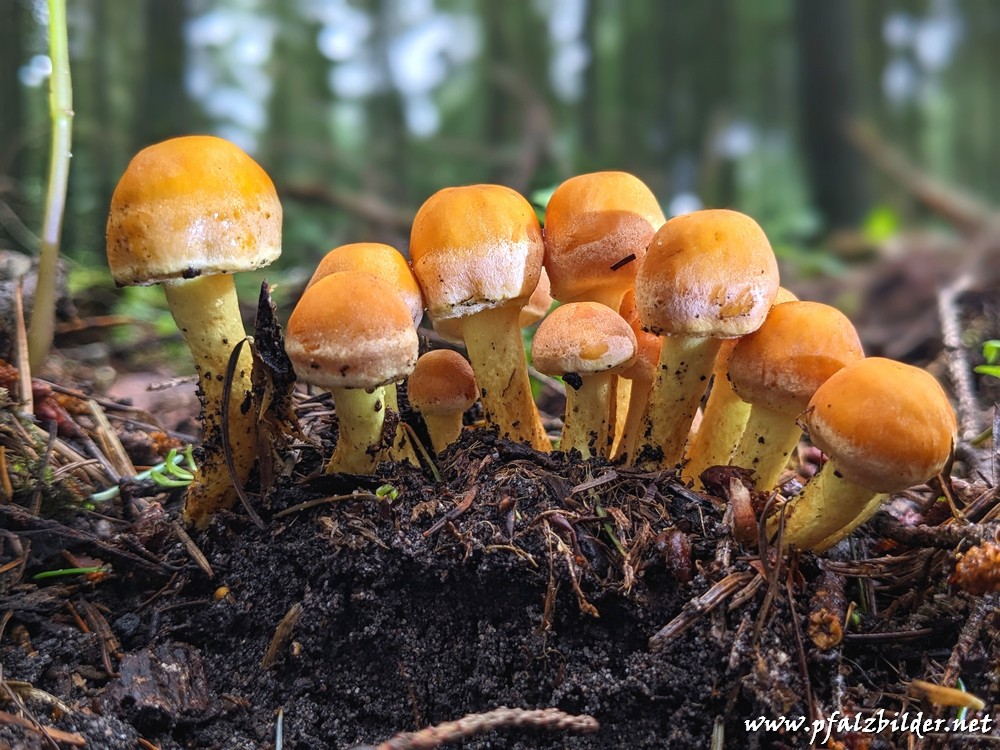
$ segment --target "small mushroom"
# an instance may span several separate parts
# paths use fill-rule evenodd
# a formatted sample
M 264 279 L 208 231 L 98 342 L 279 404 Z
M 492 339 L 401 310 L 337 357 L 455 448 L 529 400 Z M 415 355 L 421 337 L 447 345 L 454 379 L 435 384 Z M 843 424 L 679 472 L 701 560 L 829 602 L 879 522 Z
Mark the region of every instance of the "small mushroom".
M 444 189 L 431 196 L 419 209 L 412 225 L 410 250 L 414 272 L 425 294 L 431 320 L 461 319 L 461 330 L 481 394 L 487 424 L 496 426 L 502 436 L 529 444 L 540 451 L 551 448 L 532 398 L 527 362 L 519 324 L 520 311 L 538 283 L 544 250 L 538 218 L 528 201 L 514 190 L 498 185 L 474 185 Z
M 731 460 L 731 464 L 755 471 L 755 487 L 760 491 L 768 491 L 776 486 L 792 452 L 800 440 L 802 431 L 797 422 L 818 387 L 838 370 L 864 357 L 862 346 L 855 328 L 844 314 L 829 305 L 807 301 L 793 301 L 773 306 L 760 329 L 737 341 L 728 364 L 728 375 L 731 385 L 740 398 L 751 405 L 746 427 Z
M 830 457 L 827 462 L 798 495 L 784 505 L 783 545 L 823 552 L 870 518 L 890 494 L 929 480 L 945 469 L 957 437 L 957 420 L 946 395 L 936 380 L 924 370 L 884 358 L 874 357 L 857 361 L 837 371 L 818 388 L 809 403 L 805 418 L 812 442 Z M 767 532 L 775 535 L 779 522 L 777 514 L 768 519 Z
M 579 302 L 561 305 L 542 321 L 533 339 L 532 358 L 535 367 L 541 372 L 551 375 L 563 375 L 567 385 L 564 424 L 559 446 L 564 451 L 578 450 L 584 459 L 594 456 L 608 457 L 613 437 L 613 424 L 609 418 L 614 381 L 618 372 L 632 364 L 636 356 L 636 338 L 630 326 L 619 314 L 607 306 L 594 302 Z
M 383 435 L 385 423 L 385 385 L 403 380 L 414 369 L 418 352 L 418 339 L 409 309 L 394 287 L 383 279 L 364 272 L 342 271 L 325 277 L 306 289 L 290 316 L 285 336 L 286 349 L 299 380 L 330 390 L 338 421 L 338 441 L 326 468 L 327 473 L 372 474 L 380 462 L 394 459 L 391 440 Z
M 307 286 L 311 286 L 324 277 L 340 271 L 359 271 L 369 273 L 386 281 L 394 287 L 410 311 L 415 328 L 420 325 L 425 306 L 422 291 L 405 257 L 396 249 L 386 244 L 364 242 L 341 245 L 329 251 L 317 266 Z M 416 465 L 418 462 L 405 430 L 398 430 L 393 454 L 400 460 L 406 460 Z M 388 410 L 399 414 L 396 383 L 384 385 L 385 405 Z
M 656 231 L 663 225 L 665 218 L 656 198 L 646 184 L 636 176 L 622 171 L 602 171 L 570 177 L 558 186 L 547 203 L 544 222 L 545 266 L 551 280 L 553 297 L 561 303 L 588 301 L 601 303 L 616 311 L 620 310 L 624 296 L 633 289 L 637 270 Z M 617 378 L 614 383 L 615 392 L 609 417 L 614 423 L 615 439 L 620 443 L 630 401 L 630 381 Z
M 773 302 L 779 283 L 777 263 L 767 238 L 757 222 L 742 213 L 721 209 L 709 209 L 678 216 L 667 221 L 655 235 L 637 272 L 635 288 L 636 304 L 643 329 L 664 337 L 657 377 L 651 391 L 637 445 L 643 468 L 668 468 L 679 464 L 695 413 L 708 384 L 722 339 L 743 336 L 759 328 Z
M 222 422 L 223 386 L 231 351 L 245 336 L 232 274 L 267 266 L 280 255 L 282 210 L 272 182 L 262 168 L 237 146 L 213 136 L 190 136 L 171 139 L 142 150 L 133 158 L 113 193 L 107 224 L 107 260 L 117 285 L 163 284 L 168 306 L 191 351 L 199 378 L 202 404 L 203 452 L 196 475 L 186 494 L 184 518 L 203 528 L 217 509 L 232 507 L 236 495 L 222 448 L 222 432 L 227 430 L 237 482 L 246 482 L 257 455 L 256 412 L 248 407 L 252 361 L 249 349 L 244 347 L 235 370 L 229 401 L 227 425 Z
M 463 414 L 477 401 L 478 393 L 473 370 L 467 360 L 454 350 L 438 349 L 421 355 L 407 381 L 407 392 L 410 403 L 423 417 L 435 452 L 440 453 L 461 435 Z

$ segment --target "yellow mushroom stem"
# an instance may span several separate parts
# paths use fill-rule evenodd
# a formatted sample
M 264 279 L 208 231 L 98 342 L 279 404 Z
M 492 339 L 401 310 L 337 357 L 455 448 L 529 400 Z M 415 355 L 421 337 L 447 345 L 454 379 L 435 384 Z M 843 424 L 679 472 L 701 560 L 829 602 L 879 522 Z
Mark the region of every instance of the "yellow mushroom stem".
M 800 494 L 788 501 L 784 507 L 784 529 L 781 542 L 786 549 L 793 545 L 800 549 L 822 552 L 845 537 L 872 516 L 887 496 L 846 480 L 838 472 L 835 459 L 831 458 L 823 468 L 813 477 Z M 774 514 L 767 521 L 767 531 L 772 537 L 778 530 L 779 514 Z
M 738 445 L 749 417 L 750 405 L 739 398 L 733 389 L 724 369 L 716 366 L 711 390 L 704 409 L 701 425 L 688 449 L 684 475 L 695 480 L 709 467 L 730 464 L 730 458 Z
M 613 437 L 615 384 L 618 376 L 607 372 L 598 372 L 581 376 L 579 388 L 574 388 L 567 383 L 564 423 L 559 445 L 560 449 L 567 452 L 574 449 L 580 452 L 583 460 L 594 456 L 608 457 Z
M 653 378 L 647 377 L 641 377 L 628 380 L 619 377 L 619 387 L 624 383 L 630 383 L 628 402 L 622 432 L 612 453 L 613 460 L 633 460 L 638 437 L 642 429 L 643 418 L 653 383 Z
M 613 437 L 611 455 L 617 455 L 620 451 L 625 434 L 627 423 L 627 418 L 630 407 L 633 381 L 619 375 L 615 378 L 614 421 Z
M 194 479 L 185 495 L 184 519 L 200 528 L 205 527 L 217 510 L 231 508 L 237 496 L 222 446 L 222 430 L 227 430 L 237 482 L 243 485 L 247 481 L 257 456 L 257 431 L 256 414 L 250 403 L 252 356 L 249 346 L 243 346 L 233 377 L 230 393 L 227 426 L 221 422 L 225 378 L 232 349 L 246 336 L 232 275 L 214 274 L 163 282 L 168 306 L 192 354 L 199 380 L 203 427 L 202 454 Z
M 381 386 L 370 390 L 365 389 L 340 387 L 330 389 L 333 399 L 338 421 L 338 439 L 333 453 L 326 466 L 327 473 L 373 474 L 379 463 L 389 459 L 389 448 L 383 444 L 382 435 L 386 410 L 385 388 Z
M 813 551 L 818 554 L 824 552 L 852 533 L 874 515 L 888 498 L 888 494 L 879 493 L 873 494 L 862 510 L 855 516 L 853 520 L 812 547 Z
M 753 470 L 756 474 L 754 487 L 763 492 L 769 491 L 776 486 L 788 462 L 789 457 L 801 438 L 802 431 L 794 418 L 758 403 L 752 406 L 744 432 L 730 462 L 733 465 Z
M 713 338 L 671 335 L 664 337 L 657 372 L 643 418 L 637 453 L 645 455 L 641 462 L 632 461 L 645 469 L 672 468 L 680 462 L 693 420 L 707 386 L 706 381 L 712 369 L 721 341 Z M 662 452 L 660 459 L 654 461 L 646 450 L 659 448 Z
M 501 436 L 529 444 L 537 450 L 550 451 L 551 447 L 532 397 L 525 353 L 519 322 L 520 305 L 508 305 L 480 311 L 462 320 L 462 329 L 468 354 L 481 395 L 486 422 L 499 428 Z
M 440 453 L 460 437 L 463 425 L 463 411 L 455 412 L 426 412 L 422 414 L 435 453 Z
M 626 426 L 626 422 L 631 396 L 631 381 L 618 375 L 612 381 L 608 416 L 612 421 L 612 448 L 620 447 Z M 607 284 L 590 289 L 586 297 L 587 300 L 602 304 L 616 311 L 620 311 L 626 292 L 619 284 Z M 609 451 L 605 452 L 604 456 L 610 455 Z

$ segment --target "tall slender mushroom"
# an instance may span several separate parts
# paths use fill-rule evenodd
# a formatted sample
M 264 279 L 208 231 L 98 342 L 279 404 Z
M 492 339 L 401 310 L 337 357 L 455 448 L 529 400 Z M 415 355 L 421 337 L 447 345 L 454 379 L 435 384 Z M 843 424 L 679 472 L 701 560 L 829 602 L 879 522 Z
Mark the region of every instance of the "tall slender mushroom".
M 381 278 L 363 272 L 343 271 L 322 278 L 305 291 L 290 316 L 285 336 L 286 350 L 299 380 L 331 390 L 338 421 L 338 440 L 326 468 L 327 473 L 372 474 L 381 461 L 392 459 L 392 442 L 385 437 L 385 385 L 402 380 L 414 369 L 418 353 L 418 339 L 409 309 L 393 286 Z
M 889 493 L 901 491 L 938 475 L 947 464 L 956 439 L 958 425 L 948 398 L 936 380 L 924 370 L 887 359 L 872 356 L 844 367 L 827 379 L 815 392 L 808 406 L 805 418 L 812 442 L 830 457 L 828 461 L 799 494 L 784 505 L 783 545 L 823 552 L 874 515 Z M 779 515 L 769 518 L 767 529 L 773 535 L 778 529 Z
M 232 350 L 246 335 L 231 274 L 267 266 L 280 255 L 282 210 L 272 182 L 263 169 L 238 147 L 218 137 L 189 136 L 171 139 L 142 150 L 132 160 L 113 193 L 107 224 L 107 258 L 117 285 L 163 284 L 168 306 L 191 351 L 198 374 L 202 407 L 203 453 L 195 479 L 186 492 L 184 518 L 203 528 L 217 509 L 230 508 L 237 497 L 222 448 L 223 429 L 228 435 L 237 482 L 246 483 L 257 455 L 256 412 L 248 406 L 252 358 L 245 346 L 236 366 L 230 394 L 227 424 L 222 424 L 223 384 Z
M 561 303 L 585 301 L 599 302 L 618 312 L 626 293 L 633 288 L 637 270 L 655 233 L 664 223 L 665 217 L 656 198 L 643 181 L 631 174 L 619 171 L 602 171 L 570 177 L 558 186 L 547 203 L 544 222 L 545 266 L 551 280 L 552 296 Z M 626 412 L 629 407 L 631 381 L 617 377 L 613 382 L 614 396 L 611 402 L 611 418 L 615 425 L 615 435 L 619 440 L 625 426 Z
M 686 477 L 697 480 L 706 469 L 712 466 L 728 464 L 733 453 L 738 445 L 750 415 L 750 404 L 744 401 L 736 394 L 728 377 L 729 361 L 734 348 L 740 339 L 727 339 L 722 343 L 714 365 L 711 387 L 699 429 L 692 439 L 687 450 L 684 471 Z M 791 292 L 780 286 L 774 301 L 774 305 L 799 299 Z
M 527 443 L 541 451 L 551 448 L 532 398 L 526 358 L 519 325 L 519 313 L 538 283 L 544 252 L 540 225 L 531 205 L 517 192 L 499 185 L 476 185 L 443 189 L 430 197 L 419 209 L 412 225 L 410 251 L 414 272 L 424 292 L 432 320 L 461 319 L 461 330 L 481 394 L 487 423 L 496 426 L 503 437 Z
M 704 393 L 722 340 L 742 336 L 760 327 L 777 292 L 779 281 L 776 259 L 764 232 L 754 220 L 744 214 L 724 209 L 709 209 L 678 216 L 667 221 L 654 237 L 639 268 L 635 288 L 636 304 L 643 329 L 664 336 L 657 377 L 649 397 L 636 457 L 645 468 L 668 468 L 680 462 L 695 412 Z
M 728 377 L 736 393 L 751 406 L 745 429 L 731 460 L 731 464 L 754 470 L 756 488 L 767 492 L 776 486 L 792 452 L 798 443 L 802 432 L 797 420 L 817 388 L 838 370 L 864 357 L 862 346 L 855 328 L 843 313 L 829 305 L 808 301 L 794 301 L 773 306 L 763 325 L 756 331 L 738 340 L 729 360 Z
M 533 339 L 532 358 L 534 365 L 540 372 L 551 375 L 562 375 L 568 386 L 563 428 L 559 449 L 568 452 L 576 449 L 584 459 L 594 456 L 608 457 L 614 434 L 614 425 L 610 418 L 614 379 L 620 371 L 634 362 L 636 355 L 636 339 L 631 327 L 618 313 L 605 305 L 593 301 L 562 304 L 542 321 Z

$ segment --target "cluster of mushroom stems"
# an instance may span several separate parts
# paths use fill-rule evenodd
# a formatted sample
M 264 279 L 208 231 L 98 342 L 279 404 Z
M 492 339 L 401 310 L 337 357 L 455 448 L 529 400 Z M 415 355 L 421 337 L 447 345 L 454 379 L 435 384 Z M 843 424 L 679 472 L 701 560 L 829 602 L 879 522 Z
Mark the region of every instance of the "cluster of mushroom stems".
M 532 205 L 516 191 L 495 184 L 445 188 L 426 200 L 413 221 L 408 258 L 387 244 L 359 243 L 336 247 L 322 260 L 288 320 L 284 341 L 298 379 L 332 392 L 339 436 L 325 470 L 369 475 L 383 461 L 419 462 L 408 435 L 399 426 L 396 386 L 405 381 L 409 403 L 425 421 L 434 452 L 442 452 L 462 434 L 464 416 L 479 399 L 484 426 L 543 452 L 553 449 L 532 396 L 522 328 L 536 324 L 530 356 L 537 371 L 564 379 L 567 400 L 557 449 L 584 459 L 599 458 L 649 471 L 674 470 L 694 484 L 708 467 L 727 464 L 750 469 L 761 493 L 778 488 L 804 428 L 829 461 L 767 524 L 786 544 L 822 552 L 869 518 L 886 496 L 937 476 L 949 461 L 957 426 L 947 397 L 935 379 L 921 369 L 864 354 L 855 329 L 844 315 L 828 305 L 799 300 L 779 286 L 778 264 L 764 231 L 752 218 L 731 210 L 701 210 L 666 220 L 653 193 L 637 178 L 624 172 L 598 172 L 570 178 L 555 189 L 541 223 Z M 172 307 L 180 289 L 240 270 L 258 267 L 275 258 L 281 213 L 271 182 L 248 167 L 253 179 L 227 177 L 229 190 L 244 190 L 228 207 L 206 200 L 181 222 L 173 213 L 157 228 L 156 212 L 180 210 L 175 190 L 213 182 L 215 153 L 236 148 L 222 140 L 202 137 L 199 159 L 169 155 L 183 138 L 159 144 L 139 154 L 116 191 L 108 226 L 108 258 L 118 283 L 166 283 Z M 222 426 L 218 376 L 243 330 L 239 321 L 202 326 L 175 310 L 202 373 L 206 442 L 222 429 L 248 448 L 238 455 L 240 480 L 249 476 L 255 444 L 254 415 L 230 406 L 230 424 Z M 468 357 L 444 348 L 419 353 L 418 327 L 425 312 L 441 338 L 463 345 Z M 250 390 L 248 362 L 236 366 L 232 402 L 243 403 Z M 259 243 L 271 249 L 226 268 L 213 260 L 225 250 L 240 255 Z M 182 260 L 152 273 L 137 266 L 160 254 Z M 207 507 L 188 514 L 196 523 L 227 502 L 222 491 Z M 237 231 L 238 220 L 258 214 L 278 222 L 265 231 L 258 220 Z M 165 150 L 162 164 L 147 151 Z M 160 179 L 157 189 L 142 181 Z

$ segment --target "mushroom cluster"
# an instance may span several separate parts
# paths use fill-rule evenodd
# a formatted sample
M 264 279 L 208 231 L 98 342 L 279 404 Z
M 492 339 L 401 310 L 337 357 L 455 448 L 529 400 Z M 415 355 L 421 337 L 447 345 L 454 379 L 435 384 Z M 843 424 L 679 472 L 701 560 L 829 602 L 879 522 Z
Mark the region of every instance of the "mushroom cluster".
M 886 496 L 940 474 L 951 455 L 957 426 L 947 396 L 930 375 L 909 365 L 864 356 L 856 331 L 844 315 L 830 306 L 799 300 L 779 287 L 778 265 L 765 233 L 753 219 L 736 211 L 709 208 L 666 220 L 652 192 L 636 177 L 617 171 L 572 177 L 554 191 L 542 225 L 528 200 L 506 186 L 476 185 L 443 189 L 426 200 L 413 221 L 408 258 L 387 244 L 357 243 L 334 248 L 320 263 L 289 319 L 285 347 L 299 380 L 331 391 L 339 435 L 326 471 L 369 475 L 385 460 L 420 464 L 399 418 L 396 385 L 406 381 L 409 403 L 425 422 L 434 452 L 446 451 L 463 433 L 463 417 L 479 399 L 485 427 L 544 452 L 556 447 L 570 459 L 606 460 L 644 470 L 668 470 L 697 483 L 706 468 L 729 464 L 750 470 L 761 493 L 778 489 L 804 431 L 829 458 L 823 469 L 766 524 L 786 545 L 822 551 L 869 518 Z M 200 524 L 231 502 L 233 482 L 246 482 L 256 454 L 254 411 L 249 400 L 250 359 L 238 359 L 229 407 L 223 410 L 220 378 L 243 331 L 229 273 L 268 264 L 279 253 L 281 209 L 269 179 L 249 157 L 219 138 L 195 137 L 170 140 L 138 154 L 115 192 L 108 224 L 108 258 L 117 283 L 162 283 L 200 371 L 206 448 L 226 432 L 237 471 L 222 471 L 219 457 L 205 463 L 187 501 L 187 517 Z M 531 356 L 536 370 L 564 379 L 567 396 L 561 436 L 549 438 L 533 399 L 522 327 L 537 324 Z M 464 345 L 469 360 L 450 348 L 419 352 L 417 329 L 425 312 L 442 339 Z

